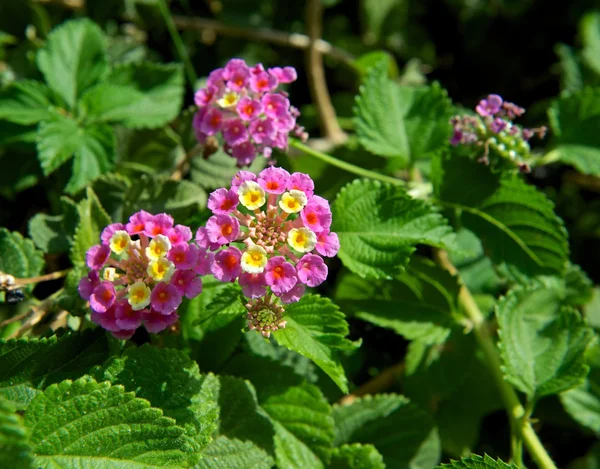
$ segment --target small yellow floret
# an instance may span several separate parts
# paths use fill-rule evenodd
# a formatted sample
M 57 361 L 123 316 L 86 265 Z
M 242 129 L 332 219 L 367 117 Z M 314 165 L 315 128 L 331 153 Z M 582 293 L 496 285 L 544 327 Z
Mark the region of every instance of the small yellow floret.
M 168 282 L 171 278 L 174 272 L 175 267 L 173 263 L 165 258 L 159 258 L 159 259 L 151 261 L 148 266 L 147 271 L 148 275 L 154 280 L 158 282 Z
M 221 99 L 217 100 L 217 103 L 220 107 L 225 108 L 231 107 L 237 105 L 237 104 L 239 100 L 239 95 L 233 91 L 225 93 Z
M 144 283 L 140 281 L 133 284 L 129 287 L 128 294 L 128 301 L 132 308 L 132 309 L 137 311 L 142 309 L 146 307 L 150 302 L 151 289 Z
M 242 255 L 241 260 L 241 266 L 242 270 L 248 273 L 255 274 L 262 273 L 266 266 L 268 260 L 267 253 L 265 249 L 257 245 L 250 245 L 247 249 Z
M 280 208 L 287 213 L 298 213 L 306 206 L 307 202 L 307 198 L 304 192 L 297 190 L 292 190 L 283 194 L 279 203 Z
M 108 267 L 104 269 L 103 275 L 103 279 L 112 282 L 113 282 L 120 276 L 116 273 L 116 269 L 112 267 Z
M 118 255 L 119 255 L 126 251 L 129 246 L 131 239 L 129 235 L 126 231 L 122 230 L 117 230 L 119 231 L 115 231 L 110 239 L 109 244 L 111 251 Z
M 259 208 L 264 205 L 266 201 L 265 192 L 263 188 L 257 183 L 253 181 L 245 181 L 239 186 L 238 190 L 238 194 L 239 200 L 242 205 L 250 210 L 254 210 Z
M 158 259 L 166 256 L 168 252 L 171 248 L 171 242 L 166 236 L 162 235 L 158 235 L 151 240 L 148 246 L 145 251 L 147 257 L 151 260 L 158 260 Z
M 299 252 L 304 253 L 309 252 L 313 250 L 317 242 L 317 238 L 314 232 L 307 228 L 303 227 L 301 228 L 293 228 L 288 234 L 287 243 L 294 249 Z

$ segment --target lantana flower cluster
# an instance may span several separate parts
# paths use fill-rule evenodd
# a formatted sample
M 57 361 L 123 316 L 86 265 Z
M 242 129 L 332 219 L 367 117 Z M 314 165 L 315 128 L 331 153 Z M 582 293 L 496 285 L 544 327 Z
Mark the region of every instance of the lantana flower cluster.
M 286 327 L 283 304 L 299 301 L 306 287 L 317 287 L 327 278 L 328 270 L 323 257 L 334 257 L 340 248 L 337 235 L 330 231 L 332 216 L 328 201 L 314 194 L 314 183 L 307 174 L 297 173 L 291 174 L 281 168 L 269 167 L 258 175 L 242 170 L 232 179 L 231 188 L 221 188 L 210 194 L 208 206 L 212 213 L 205 226 L 198 229 L 196 239 L 198 246 L 214 255 L 210 262 L 210 271 L 217 279 L 227 282 L 238 281 L 245 296 L 249 299 L 246 305 L 249 330 L 258 330 L 264 337 L 269 337 L 271 332 Z
M 183 297 L 194 298 L 202 292 L 202 282 L 197 272 L 207 270 L 203 263 L 204 255 L 196 245 L 190 242 L 192 235 L 191 229 L 183 225 L 175 225 L 172 217 L 166 214 L 153 215 L 143 210 L 131 216 L 127 224 L 114 223 L 106 227 L 101 234 L 101 244 L 93 246 L 87 251 L 86 262 L 91 271 L 79 282 L 79 292 L 82 298 L 89 301 L 92 312 L 91 319 L 120 339 L 129 339 L 142 324 L 151 333 L 162 331 L 178 320 L 177 310 Z
M 483 147 L 483 154 L 479 161 L 486 164 L 490 164 L 490 158 L 497 157 L 499 161 L 507 161 L 524 172 L 530 172 L 530 167 L 526 160 L 530 157 L 530 151 L 529 140 L 534 136 L 543 138 L 547 130 L 545 126 L 531 129 L 521 127 L 512 121 L 525 113 L 525 109 L 505 100 L 500 96 L 492 93 L 479 102 L 475 109 L 477 115 L 465 115 L 452 117 L 450 122 L 453 127 L 453 135 L 450 141 L 451 145 L 477 145 Z
M 295 123 L 300 111 L 291 105 L 286 93 L 278 88 L 281 84 L 293 83 L 297 78 L 296 70 L 292 67 L 277 67 L 266 70 L 260 63 L 250 68 L 243 59 L 231 59 L 224 68 L 217 69 L 210 73 L 205 87 L 195 93 L 195 102 L 199 109 L 194 118 L 194 128 L 197 137 L 202 144 L 206 143 L 208 137 L 221 134 L 224 141 L 224 150 L 236 159 L 239 167 L 249 165 L 259 153 L 267 158 L 271 156 L 273 147 L 287 151 L 289 134 L 293 132 L 296 136 L 306 139 L 306 132 Z

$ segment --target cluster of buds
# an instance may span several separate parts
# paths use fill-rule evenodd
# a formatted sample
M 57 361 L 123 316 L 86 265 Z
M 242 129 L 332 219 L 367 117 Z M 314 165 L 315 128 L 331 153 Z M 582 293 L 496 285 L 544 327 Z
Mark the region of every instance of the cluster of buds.
M 291 105 L 285 92 L 278 89 L 279 85 L 294 82 L 297 77 L 296 70 L 292 67 L 266 69 L 260 64 L 250 67 L 241 59 L 231 59 L 224 68 L 217 69 L 210 73 L 205 87 L 195 93 L 195 102 L 199 109 L 194 118 L 194 129 L 199 142 L 206 145 L 208 138 L 220 133 L 224 141 L 224 150 L 236 159 L 239 167 L 248 165 L 260 154 L 267 158 L 271 156 L 273 147 L 286 151 L 288 146 L 288 136 L 291 132 L 304 140 L 307 136 L 303 128 L 295 124 L 300 112 Z
M 127 224 L 114 223 L 106 227 L 101 234 L 101 244 L 93 246 L 87 251 L 86 262 L 91 271 L 79 282 L 79 292 L 82 298 L 89 301 L 92 312 L 91 319 L 120 339 L 129 339 L 142 324 L 150 332 L 160 332 L 179 320 L 176 311 L 184 296 L 191 299 L 202 292 L 202 282 L 197 273 L 207 270 L 203 263 L 204 253 L 195 245 L 190 243 L 193 234 L 188 226 L 175 225 L 172 217 L 166 214 L 153 215 L 142 210 L 131 216 Z
M 196 235 L 198 246 L 210 253 L 210 272 L 219 280 L 227 282 L 238 280 L 244 294 L 249 300 L 246 305 L 249 329 L 258 331 L 268 338 L 271 332 L 285 327 L 283 303 L 298 302 L 305 290 L 305 286 L 316 287 L 326 279 L 329 270 L 322 257 L 334 257 L 339 249 L 338 235 L 330 231 L 332 217 L 328 201 L 314 194 L 314 183 L 307 174 L 297 173 L 289 174 L 286 170 L 270 166 L 258 175 L 242 170 L 232 179 L 231 188 L 222 188 L 215 191 L 209 196 L 208 207 L 213 213 L 204 227 L 199 228 Z
M 530 167 L 526 161 L 530 156 L 530 147 L 528 141 L 534 136 L 543 139 L 547 130 L 545 126 L 533 129 L 523 128 L 511 122 L 525 113 L 524 109 L 510 102 L 505 101 L 498 95 L 492 94 L 481 100 L 475 108 L 477 115 L 453 116 L 450 122 L 453 127 L 453 135 L 449 143 L 455 146 L 460 144 L 482 146 L 484 151 L 479 161 L 490 165 L 490 158 L 499 157 L 499 161 L 507 161 L 516 166 L 523 172 L 530 172 Z

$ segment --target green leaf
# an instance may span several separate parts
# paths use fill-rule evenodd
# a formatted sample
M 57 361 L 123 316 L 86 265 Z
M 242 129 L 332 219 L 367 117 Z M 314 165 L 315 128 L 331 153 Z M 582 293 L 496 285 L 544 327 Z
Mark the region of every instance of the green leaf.
M 42 252 L 36 249 L 33 242 L 29 239 L 24 238 L 20 233 L 8 231 L 6 228 L 0 228 L 0 271 L 14 276 L 18 278 L 25 278 L 38 276 L 42 271 L 44 264 Z M 31 285 L 28 289 L 32 289 Z
M 89 88 L 99 81 L 106 72 L 108 68 L 105 39 L 101 29 L 94 23 L 86 18 L 69 21 L 54 29 L 48 37 L 45 46 L 37 52 L 37 63 L 49 86 L 55 91 L 62 96 L 68 105 L 73 109 L 78 98 Z
M 68 251 L 70 244 L 70 240 L 64 230 L 63 221 L 64 215 L 52 216 L 42 213 L 38 213 L 29 220 L 28 227 L 29 234 L 37 247 L 46 253 L 55 254 Z
M 434 178 L 437 183 L 436 194 L 441 204 L 458 212 L 464 226 L 480 238 L 485 251 L 495 264 L 507 264 L 508 268 L 515 269 L 526 276 L 563 274 L 567 266 L 568 252 L 567 234 L 562 222 L 555 214 L 553 203 L 543 194 L 519 179 L 510 176 L 502 177 L 490 171 L 489 167 L 464 157 L 446 155 L 441 161 Z
M 440 456 L 440 447 L 437 432 L 430 417 L 404 397 L 393 394 L 381 394 L 374 396 L 367 396 L 358 399 L 347 405 L 334 405 L 333 414 L 336 424 L 336 438 L 334 444 L 339 445 L 346 443 L 363 443 L 372 444 L 383 456 L 386 466 L 400 469 L 405 468 L 431 468 L 439 462 Z
M 213 190 L 217 188 L 230 186 L 232 177 L 240 170 L 236 165 L 236 160 L 222 151 L 218 151 L 207 159 L 202 158 L 200 155 L 192 159 L 190 175 L 193 182 L 208 190 Z M 265 160 L 261 158 L 256 158 L 246 170 L 257 173 L 263 169 L 265 164 Z
M 332 460 L 327 469 L 386 469 L 381 455 L 373 445 L 351 444 L 353 445 L 343 445 L 338 448 L 335 448 L 332 454 Z
M 427 87 L 407 87 L 398 85 L 388 78 L 388 60 L 384 60 L 372 67 L 356 99 L 354 124 L 361 144 L 369 151 L 377 155 L 400 159 L 404 165 L 419 158 L 425 158 L 448 147 L 451 127 L 448 123 L 452 113 L 451 104 L 446 92 L 437 84 Z
M 332 206 L 333 216 L 332 230 L 338 233 L 341 247 L 338 255 L 350 270 L 364 277 L 383 278 L 390 278 L 403 271 L 418 243 L 439 247 L 445 247 L 453 242 L 453 234 L 445 219 L 431 206 L 424 202 L 410 197 L 404 189 L 377 181 L 363 180 L 356 180 L 343 188 Z
M 32 80 L 22 80 L 13 82 L 8 86 L 0 91 L 0 120 L 6 120 L 13 123 L 24 125 L 36 124 L 43 120 L 50 118 L 53 114 L 53 107 L 51 91 L 42 83 Z
M 458 279 L 437 266 L 430 260 L 414 255 L 404 272 L 391 281 L 379 280 L 366 282 L 355 274 L 344 274 L 337 286 L 335 298 L 344 311 L 372 324 L 390 329 L 410 340 L 419 339 L 427 343 L 441 343 L 447 337 L 456 320 L 454 316 L 458 314 L 457 299 L 459 288 Z
M 248 441 L 243 441 L 223 436 L 218 436 L 206 449 L 202 454 L 202 458 L 195 469 L 270 469 L 273 465 L 274 461 L 267 453 L 255 445 Z
M 120 221 L 128 219 L 130 213 L 124 213 L 124 203 L 132 184 L 129 179 L 119 173 L 106 173 L 95 180 L 92 187 L 102 205 L 110 216 L 111 220 Z
M 361 3 L 361 20 L 364 20 L 368 42 L 372 43 L 381 40 L 382 31 L 385 20 L 391 16 L 398 15 L 401 13 L 394 10 L 402 5 L 402 0 L 380 0 L 376 2 L 362 0 Z
M 211 398 L 214 386 L 214 378 L 201 375 L 197 364 L 181 352 L 173 349 L 159 349 L 146 344 L 138 348 L 127 348 L 121 357 L 112 357 L 94 377 L 99 381 L 109 381 L 114 385 L 123 385 L 125 390 L 135 392 L 137 397 L 148 400 L 152 406 L 161 409 L 165 416 L 173 418 L 197 444 L 193 445 L 197 453 L 209 444 L 212 434 L 216 429 L 216 420 L 218 416 L 218 404 Z
M 439 465 L 436 469 L 517 469 L 516 464 L 509 464 L 505 463 L 499 459 L 495 460 L 486 454 L 485 456 L 472 455 L 466 458 L 463 458 L 458 461 L 453 461 Z
M 115 155 L 115 141 L 113 132 L 111 127 L 105 124 L 101 124 L 82 128 L 72 118 L 57 115 L 51 120 L 42 122 L 38 132 L 38 155 L 43 171 L 46 176 L 53 172 L 74 156 L 72 177 L 64 191 L 68 193 L 76 193 L 93 180 L 113 167 Z
M 600 176 L 600 136 L 596 130 L 600 124 L 600 88 L 585 88 L 573 94 L 566 94 L 553 102 L 548 111 L 549 120 L 554 136 L 555 147 L 546 157 L 558 160 L 566 164 L 573 166 L 582 173 L 596 176 Z
M 584 15 L 580 22 L 580 26 L 579 26 L 581 38 L 583 45 L 583 49 L 581 54 L 584 61 L 595 73 L 600 75 L 600 14 L 595 10 Z
M 30 440 L 34 448 L 36 465 L 42 468 L 72 467 L 102 469 L 116 469 L 125 467 L 129 469 L 174 468 L 187 467 L 186 461 L 193 449 L 184 438 L 185 430 L 175 425 L 174 420 L 163 416 L 161 410 L 152 408 L 149 402 L 135 397 L 134 393 L 126 393 L 122 386 L 112 386 L 108 383 L 98 383 L 88 377 L 73 382 L 69 380 L 51 386 L 33 400 L 25 412 L 25 423 L 31 430 Z
M 92 246 L 100 243 L 100 236 L 102 231 L 111 221 L 109 217 L 104 210 L 92 189 L 88 187 L 86 194 L 87 198 L 79 202 L 77 209 L 79 216 L 79 223 L 76 229 L 70 253 L 70 258 L 74 265 L 81 265 L 85 264 L 85 258 L 87 250 Z
M 80 111 L 90 122 L 106 122 L 119 123 L 130 128 L 156 128 L 167 124 L 177 116 L 182 105 L 184 88 L 184 80 L 181 66 L 176 64 L 165 65 L 148 62 L 144 63 L 127 63 L 112 70 L 104 82 L 91 89 L 81 98 Z
M 554 53 L 558 56 L 559 62 L 561 81 L 561 90 L 565 90 L 571 92 L 579 91 L 583 86 L 583 80 L 581 67 L 579 58 L 575 53 L 572 48 L 565 44 L 556 44 L 554 48 Z
M 348 325 L 342 312 L 329 299 L 314 295 L 305 295 L 299 302 L 290 304 L 287 308 L 285 318 L 287 322 L 286 328 L 275 331 L 273 335 L 279 344 L 309 358 L 331 378 L 343 392 L 348 393 L 347 380 L 337 352 L 352 349 L 356 345 L 344 337 L 348 334 Z
M 584 361 L 584 352 L 593 335 L 592 330 L 584 324 L 583 320 L 577 311 L 561 306 L 561 299 L 558 290 L 534 283 L 525 287 L 514 289 L 505 296 L 497 306 L 496 313 L 500 330 L 500 346 L 506 379 L 527 395 L 529 399 L 536 399 L 546 395 L 557 394 L 582 384 L 588 371 L 588 367 Z
M 2 454 L 2 463 L 7 467 L 14 469 L 33 469 L 33 458 L 31 454 L 31 447 L 28 440 L 28 432 L 24 425 L 21 417 L 15 413 L 12 404 L 0 397 L 0 454 Z
M 59 338 L 55 336 L 39 339 L 20 339 L 0 340 L 0 395 L 13 402 L 19 410 L 25 408 L 34 397 L 42 390 L 49 385 L 67 379 L 75 379 L 87 373 L 95 366 L 104 362 L 108 356 L 108 345 L 105 332 L 101 329 L 89 330 L 82 333 L 70 333 Z

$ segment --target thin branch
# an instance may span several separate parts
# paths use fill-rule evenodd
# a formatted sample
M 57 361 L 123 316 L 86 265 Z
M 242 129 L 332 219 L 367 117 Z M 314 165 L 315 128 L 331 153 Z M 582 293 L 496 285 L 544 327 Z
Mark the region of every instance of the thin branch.
M 347 135 L 341 128 L 338 123 L 336 113 L 332 103 L 326 81 L 324 69 L 322 53 L 315 47 L 315 43 L 321 38 L 322 32 L 322 23 L 323 9 L 321 0 L 308 0 L 306 8 L 306 24 L 310 41 L 309 46 L 306 52 L 306 67 L 307 75 L 310 91 L 318 111 L 322 132 L 325 137 L 335 143 L 341 144 L 347 140 Z
M 71 270 L 71 268 L 66 269 L 39 276 L 27 278 L 15 278 L 15 282 L 14 285 L 18 287 L 19 286 L 27 285 L 37 283 L 59 279 L 64 277 L 68 275 Z
M 339 404 L 344 405 L 350 404 L 359 397 L 376 394 L 387 390 L 393 387 L 404 373 L 405 366 L 403 362 L 401 362 L 385 369 L 381 373 L 362 385 L 356 390 L 340 399 Z
M 193 148 L 189 150 L 178 164 L 173 172 L 170 177 L 171 180 L 178 181 L 182 179 L 186 175 L 190 168 L 190 164 L 193 157 L 197 155 L 204 150 L 202 144 L 196 144 Z

